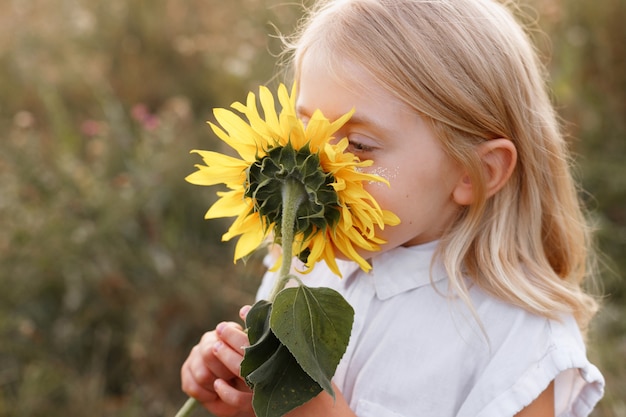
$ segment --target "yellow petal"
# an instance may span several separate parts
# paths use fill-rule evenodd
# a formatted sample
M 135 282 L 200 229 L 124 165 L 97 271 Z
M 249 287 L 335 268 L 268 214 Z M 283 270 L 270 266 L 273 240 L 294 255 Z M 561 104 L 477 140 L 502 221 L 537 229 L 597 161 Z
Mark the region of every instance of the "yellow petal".
M 387 210 L 383 210 L 383 219 L 384 223 L 391 226 L 395 226 L 400 224 L 401 222 L 400 218 L 392 212 Z
M 333 241 L 337 247 L 345 256 L 354 261 L 366 272 L 371 269 L 371 265 L 357 253 L 352 244 L 352 241 L 349 239 L 336 239 Z
M 307 263 L 312 265 L 316 263 L 322 256 L 324 252 L 325 246 L 330 246 L 326 244 L 325 236 L 321 231 L 311 238 L 306 246 L 311 250 L 309 254 Z
M 242 160 L 214 152 L 204 151 L 192 151 L 200 154 L 207 165 L 196 165 L 197 171 L 187 176 L 186 181 L 196 185 L 213 185 L 223 183 L 232 186 L 243 185 L 246 179 L 245 171 L 249 164 Z
M 216 201 L 205 214 L 205 219 L 212 219 L 217 218 L 239 216 L 243 214 L 248 214 L 250 210 L 250 203 L 244 200 L 243 190 L 232 190 L 234 191 L 222 192 L 218 192 L 218 194 L 221 198 Z
M 232 107 L 245 114 L 248 119 L 250 125 L 257 134 L 256 138 L 257 158 L 264 154 L 265 151 L 271 147 L 275 146 L 276 137 L 280 136 L 278 125 L 272 126 L 265 121 L 258 112 L 255 95 L 250 92 L 246 105 L 239 103 L 234 103 Z
M 295 109 L 296 85 L 295 82 L 292 86 L 291 94 L 289 94 L 285 85 L 281 83 L 278 88 L 278 94 L 279 102 L 281 106 L 281 114 L 289 114 L 294 115 L 296 114 Z
M 325 262 L 331 271 L 337 275 L 337 276 L 342 277 L 342 275 L 337 265 L 336 260 L 336 256 L 334 250 L 334 246 L 330 244 L 326 244 L 324 250 L 323 258 Z
M 310 144 L 311 152 L 318 152 L 327 142 L 333 132 L 329 128 L 330 124 L 327 119 L 325 119 L 319 110 L 316 110 L 311 117 L 306 126 L 306 136 Z
M 279 144 L 283 146 L 290 142 L 293 144 L 294 149 L 300 149 L 307 143 L 307 139 L 302 121 L 299 118 L 292 114 L 287 114 L 281 113 L 279 118 L 281 135 L 278 139 Z
M 355 112 L 354 108 L 347 113 L 342 116 L 331 123 L 330 128 L 331 131 L 334 132 L 338 131 L 352 116 Z
M 272 94 L 267 87 L 262 86 L 259 92 L 259 96 L 265 119 L 266 123 L 270 126 L 275 130 L 278 130 L 279 124 L 278 116 L 276 112 L 275 104 L 274 99 Z
M 255 161 L 259 149 L 258 142 L 264 142 L 263 138 L 247 123 L 234 113 L 228 110 L 219 108 L 214 110 L 214 114 L 217 120 L 222 127 L 228 134 L 227 138 L 222 138 L 225 142 L 241 155 L 241 157 L 247 161 Z
M 266 237 L 266 233 L 264 231 L 260 226 L 256 228 L 252 228 L 241 236 L 238 241 L 235 247 L 234 259 L 235 263 L 239 258 L 240 259 L 252 253 L 262 244 Z
M 334 250 L 334 246 L 328 231 L 321 233 L 316 236 L 310 245 L 311 249 L 307 264 L 311 270 L 315 263 L 323 259 L 331 271 L 336 275 L 340 277 L 342 276 L 336 262 L 336 256 Z

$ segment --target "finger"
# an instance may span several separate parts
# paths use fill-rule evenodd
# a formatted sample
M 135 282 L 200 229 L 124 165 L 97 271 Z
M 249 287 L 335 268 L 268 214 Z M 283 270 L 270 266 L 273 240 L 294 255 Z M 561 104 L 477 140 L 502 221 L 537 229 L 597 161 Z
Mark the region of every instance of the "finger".
M 215 356 L 230 372 L 236 376 L 240 377 L 240 373 L 241 363 L 243 359 L 243 353 L 241 349 L 234 349 L 229 345 L 223 342 L 218 342 L 214 348 Z
M 234 322 L 220 322 L 216 327 L 215 333 L 219 337 L 217 338 L 221 337 L 223 331 L 228 328 L 232 328 L 237 329 L 243 331 L 243 327 L 238 323 Z
M 205 333 L 198 344 L 192 349 L 181 370 L 181 380 L 185 385 L 185 389 L 192 391 L 198 396 L 206 395 L 208 399 L 215 399 L 209 394 L 214 393 L 213 385 L 216 378 L 229 379 L 235 377 L 225 365 L 214 354 L 213 347 L 219 340 L 215 331 Z
M 244 382 L 237 379 L 227 382 L 219 378 L 216 382 L 216 386 L 224 396 L 224 399 L 218 396 L 217 400 L 202 404 L 206 409 L 214 415 L 226 417 L 230 416 L 255 415 L 251 405 L 252 397 L 251 392 Z M 248 397 L 246 400 L 244 393 L 248 393 Z M 231 390 L 240 391 L 241 395 Z
M 190 355 L 191 367 L 198 381 L 207 388 L 212 390 L 213 383 L 216 378 L 221 378 L 227 380 L 234 376 L 224 364 L 219 359 L 215 357 L 215 353 L 214 348 L 217 343 L 224 343 L 217 337 L 217 331 L 205 333 L 198 345 L 193 349 Z
M 201 353 L 201 347 L 196 346 L 192 351 L 187 361 L 190 372 L 195 381 L 206 389 L 211 391 L 213 388 L 213 383 L 216 378 L 231 378 L 233 375 L 228 369 L 215 355 L 211 347 L 210 353 Z
M 188 362 L 186 362 L 181 369 L 181 384 L 183 392 L 196 399 L 201 403 L 215 401 L 218 397 L 214 391 L 214 387 L 212 385 L 209 390 L 205 386 L 200 385 L 192 373 Z
M 249 346 L 249 342 L 248 335 L 243 330 L 240 326 L 227 324 L 219 329 L 217 332 L 220 340 L 229 345 L 233 350 L 238 351 L 242 355 L 243 355 L 245 347 Z
M 246 385 L 241 380 L 234 380 L 233 385 L 221 379 L 216 379 L 214 386 L 214 390 L 222 401 L 229 406 L 242 411 L 252 411 L 252 393 Z
M 210 360 L 215 363 L 215 364 L 210 367 L 207 365 L 207 361 L 200 352 L 200 347 L 195 345 L 183 366 L 183 370 L 186 370 L 188 375 L 192 378 L 194 382 L 207 391 L 213 391 L 213 384 L 216 378 L 221 377 L 211 370 L 211 368 L 218 369 L 218 372 L 222 375 L 229 375 L 228 369 L 212 354 L 213 358 Z M 221 372 L 218 368 L 224 368 Z
M 251 308 L 251 306 L 249 305 L 245 305 L 240 309 L 239 314 L 240 318 L 245 322 L 247 315 Z

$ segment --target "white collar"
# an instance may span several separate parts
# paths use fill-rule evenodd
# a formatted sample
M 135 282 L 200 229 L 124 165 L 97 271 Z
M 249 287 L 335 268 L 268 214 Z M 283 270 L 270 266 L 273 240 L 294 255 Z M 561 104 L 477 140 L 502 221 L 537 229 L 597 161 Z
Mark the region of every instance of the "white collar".
M 434 241 L 425 244 L 408 247 L 398 247 L 376 256 L 371 259 L 373 269 L 368 274 L 373 280 L 377 297 L 382 300 L 388 299 L 396 295 L 445 279 L 447 275 L 440 264 L 435 264 L 431 271 L 431 264 L 438 241 Z

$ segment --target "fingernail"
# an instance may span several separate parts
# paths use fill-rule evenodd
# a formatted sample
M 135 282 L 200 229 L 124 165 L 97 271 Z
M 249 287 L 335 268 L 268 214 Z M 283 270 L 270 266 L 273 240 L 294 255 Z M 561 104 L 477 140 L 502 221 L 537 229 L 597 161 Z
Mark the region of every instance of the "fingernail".
M 218 342 L 217 341 L 213 347 L 214 352 L 216 352 L 220 349 L 222 348 L 223 344 L 223 342 L 219 341 Z
M 216 326 L 216 333 L 219 335 L 221 335 L 225 327 L 226 327 L 226 323 L 222 322 Z

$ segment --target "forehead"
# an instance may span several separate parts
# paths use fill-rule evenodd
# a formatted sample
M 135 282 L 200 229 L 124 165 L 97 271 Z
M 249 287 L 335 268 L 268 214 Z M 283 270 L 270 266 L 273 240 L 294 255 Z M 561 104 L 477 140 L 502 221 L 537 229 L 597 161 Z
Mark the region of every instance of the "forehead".
M 311 117 L 316 110 L 320 110 L 325 117 L 332 121 L 336 120 L 354 109 L 354 114 L 345 126 L 366 129 L 376 137 L 399 137 L 400 131 L 408 131 L 418 123 L 420 118 L 416 112 L 388 92 L 366 73 L 361 69 L 343 65 L 339 61 L 332 70 L 322 62 L 306 58 L 303 65 L 299 81 L 298 95 L 296 104 L 298 112 L 301 117 Z
M 371 119 L 373 114 L 415 114 L 416 112 L 397 97 L 363 67 L 343 57 L 338 57 L 327 51 L 311 50 L 304 54 L 299 61 L 297 76 L 297 84 L 298 88 L 297 105 L 299 111 L 305 115 L 311 115 L 316 109 L 320 109 L 325 116 L 330 119 L 337 118 L 353 109 L 357 110 L 352 119 L 364 118 Z
M 303 76 L 307 76 L 312 72 L 323 72 L 324 78 L 332 78 L 333 81 L 348 88 L 359 82 L 359 77 L 355 78 L 347 76 L 347 73 L 354 73 L 358 75 L 365 72 L 365 69 L 354 60 L 349 58 L 345 55 L 331 47 L 320 42 L 319 44 L 309 46 L 296 54 L 295 66 L 296 72 L 296 80 L 299 84 Z

